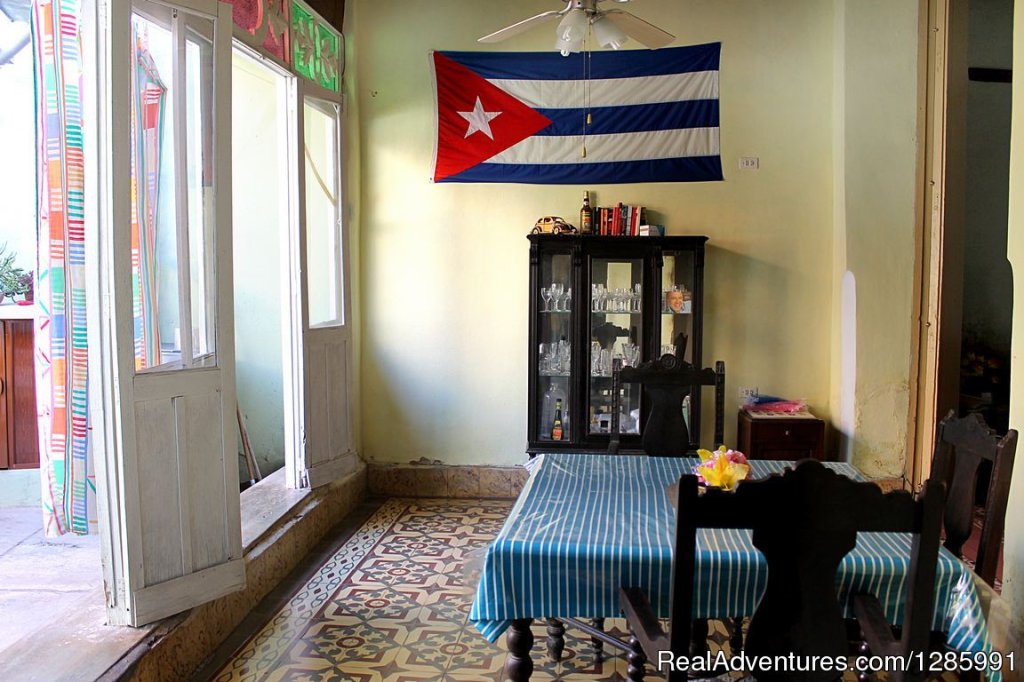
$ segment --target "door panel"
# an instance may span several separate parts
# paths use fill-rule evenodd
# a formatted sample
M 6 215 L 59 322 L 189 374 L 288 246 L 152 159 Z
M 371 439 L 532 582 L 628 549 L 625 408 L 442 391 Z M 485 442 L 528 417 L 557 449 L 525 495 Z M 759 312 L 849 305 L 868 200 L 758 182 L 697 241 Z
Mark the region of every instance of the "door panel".
M 136 448 L 140 478 L 139 512 L 142 547 L 141 560 L 146 584 L 155 584 L 184 575 L 181 542 L 167 542 L 167 536 L 180 537 L 182 533 L 178 483 L 177 440 L 173 400 L 153 400 L 135 403 Z
M 299 139 L 303 162 L 299 164 L 300 177 L 298 270 L 296 278 L 299 282 L 302 303 L 302 378 L 304 389 L 303 439 L 304 449 L 302 480 L 309 488 L 323 485 L 354 470 L 358 460 L 352 446 L 350 394 L 351 362 L 351 330 L 349 322 L 347 228 L 343 219 L 342 183 L 341 106 L 336 94 L 321 91 L 308 83 L 302 83 L 299 89 L 300 104 Z
M 101 352 L 111 371 L 101 374 L 119 409 L 119 419 L 105 420 L 104 460 L 99 469 L 110 499 L 100 518 L 111 539 L 110 555 L 104 555 L 109 619 L 114 624 L 142 625 L 197 605 L 244 586 L 234 414 L 235 406 L 231 269 L 230 138 L 230 5 L 209 0 L 167 3 L 144 0 L 108 0 L 102 44 L 108 51 L 99 102 L 107 132 L 101 151 L 102 197 L 103 262 L 110 263 L 102 284 L 112 309 Z

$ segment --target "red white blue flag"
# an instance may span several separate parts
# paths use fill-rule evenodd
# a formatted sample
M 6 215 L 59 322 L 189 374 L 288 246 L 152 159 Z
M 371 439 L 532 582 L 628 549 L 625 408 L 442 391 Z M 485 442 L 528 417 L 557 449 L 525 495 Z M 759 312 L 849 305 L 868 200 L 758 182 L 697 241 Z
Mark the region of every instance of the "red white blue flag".
M 437 131 L 433 180 L 437 182 L 500 182 L 546 184 L 580 184 L 713 181 L 722 179 L 719 139 L 719 84 L 720 42 L 703 45 L 653 50 L 581 53 L 563 57 L 559 53 L 432 52 L 436 95 Z

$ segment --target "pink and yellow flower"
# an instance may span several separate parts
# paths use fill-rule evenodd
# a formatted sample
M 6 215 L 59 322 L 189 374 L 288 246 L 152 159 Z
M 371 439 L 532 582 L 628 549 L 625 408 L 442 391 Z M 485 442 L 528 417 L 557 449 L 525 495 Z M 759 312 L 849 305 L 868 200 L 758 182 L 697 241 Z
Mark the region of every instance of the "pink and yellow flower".
M 733 490 L 739 482 L 747 477 L 750 468 L 744 454 L 722 445 L 714 452 L 703 449 L 697 451 L 702 463 L 694 468 L 694 472 L 705 485 L 729 490 Z

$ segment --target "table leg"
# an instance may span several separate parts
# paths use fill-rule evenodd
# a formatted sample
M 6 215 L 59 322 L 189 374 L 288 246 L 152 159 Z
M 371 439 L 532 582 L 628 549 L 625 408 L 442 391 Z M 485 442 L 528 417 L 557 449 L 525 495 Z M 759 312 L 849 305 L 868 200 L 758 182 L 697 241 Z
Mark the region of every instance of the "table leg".
M 506 636 L 508 654 L 505 665 L 505 677 L 512 682 L 528 682 L 533 672 L 533 664 L 531 656 L 531 651 L 533 643 L 533 636 L 531 629 L 532 619 L 517 619 L 512 621 Z
M 639 641 L 636 637 L 631 635 L 629 642 L 629 651 L 627 654 L 627 679 L 631 682 L 644 682 L 645 665 L 647 658 L 643 651 Z
M 596 637 L 592 637 L 591 642 L 594 652 L 596 661 L 603 661 L 603 650 L 604 642 Z M 603 632 L 605 624 L 605 618 L 594 618 L 592 621 L 593 627 Z
M 565 629 L 564 624 L 556 618 L 547 618 L 547 649 L 549 657 L 552 661 L 559 662 L 565 647 L 565 641 L 564 637 Z

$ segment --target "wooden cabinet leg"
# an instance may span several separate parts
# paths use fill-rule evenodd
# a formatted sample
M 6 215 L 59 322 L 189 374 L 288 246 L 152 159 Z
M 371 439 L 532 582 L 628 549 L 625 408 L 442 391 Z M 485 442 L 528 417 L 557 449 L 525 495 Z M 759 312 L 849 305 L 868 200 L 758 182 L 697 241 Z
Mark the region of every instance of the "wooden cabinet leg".
M 506 642 L 508 650 L 508 654 L 505 665 L 505 677 L 512 682 L 528 682 L 532 674 L 533 668 L 531 653 L 533 642 L 533 636 L 531 629 L 532 619 L 517 619 L 512 621 L 506 636 Z

